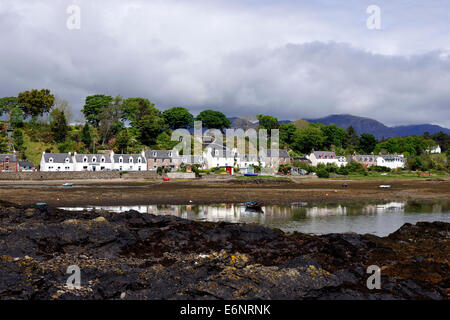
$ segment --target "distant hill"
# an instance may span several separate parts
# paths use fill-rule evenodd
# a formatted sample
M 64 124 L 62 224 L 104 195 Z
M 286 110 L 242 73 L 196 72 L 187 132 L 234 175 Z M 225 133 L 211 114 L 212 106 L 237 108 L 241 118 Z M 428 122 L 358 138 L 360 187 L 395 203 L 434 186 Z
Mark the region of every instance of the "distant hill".
M 370 118 L 356 116 L 346 114 L 332 115 L 322 118 L 314 119 L 304 119 L 313 123 L 322 123 L 326 125 L 333 124 L 345 129 L 352 125 L 359 134 L 366 133 L 370 133 L 377 137 L 378 139 L 399 136 L 405 136 L 422 135 L 426 132 L 433 134 L 441 131 L 450 135 L 450 129 L 445 128 L 435 125 L 428 124 L 416 125 L 412 125 L 389 127 L 378 121 Z
M 401 126 L 391 127 L 394 132 L 396 136 L 402 136 L 419 135 L 423 135 L 423 133 L 427 132 L 431 135 L 442 131 L 443 132 L 450 135 L 450 129 L 442 127 L 437 125 L 425 124 L 422 124 L 418 125 L 413 125 Z
M 378 121 L 367 117 L 360 117 L 347 114 L 337 114 L 315 119 L 304 119 L 307 121 L 313 123 L 322 123 L 326 125 L 334 124 L 346 130 L 350 126 L 354 127 L 358 134 L 369 133 L 380 139 L 400 136 L 401 137 L 407 136 L 422 135 L 426 132 L 430 134 L 434 134 L 441 131 L 450 135 L 450 129 L 435 125 L 430 124 L 410 125 L 389 127 Z M 243 118 L 235 117 L 230 117 L 231 127 L 234 128 L 258 128 L 258 122 L 249 122 Z M 289 120 L 280 120 L 279 124 L 292 122 Z

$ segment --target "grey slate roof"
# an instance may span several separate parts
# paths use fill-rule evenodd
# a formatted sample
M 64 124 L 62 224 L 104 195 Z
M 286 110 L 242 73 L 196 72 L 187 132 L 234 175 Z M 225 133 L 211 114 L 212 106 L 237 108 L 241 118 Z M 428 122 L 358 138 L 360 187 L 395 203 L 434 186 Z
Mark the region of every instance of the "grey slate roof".
M 31 168 L 35 167 L 33 162 L 27 161 L 19 161 L 19 166 L 23 168 L 25 167 L 29 167 Z
M 335 159 L 336 157 L 335 152 L 329 151 L 314 151 L 314 154 L 317 159 Z
M 49 163 L 49 159 L 52 158 L 53 158 L 53 163 L 65 163 L 67 157 L 69 159 L 69 163 L 73 163 L 72 157 L 70 154 L 66 153 L 46 153 L 42 156 L 44 157 L 44 162 Z
M 214 157 L 224 157 L 231 158 L 235 156 L 235 152 L 234 151 L 229 149 L 224 145 L 216 144 L 217 143 L 213 143 L 209 144 L 208 147 L 206 147 L 211 149 L 211 155 Z M 218 154 L 217 156 L 215 150 L 219 150 Z
M 101 163 L 101 159 L 104 157 L 105 160 L 104 163 L 111 163 L 111 161 L 110 154 L 76 154 L 75 157 L 75 161 L 79 163 L 85 162 L 84 161 L 85 157 L 87 157 L 87 162 L 90 163 Z M 94 157 L 96 161 L 93 161 Z
M 133 160 L 133 163 L 138 163 L 138 159 L 141 158 L 143 164 L 147 162 L 145 157 L 144 157 L 140 154 L 114 154 L 114 161 L 115 163 L 119 163 L 119 160 L 121 156 L 123 159 L 123 163 L 129 163 L 130 156 Z
M 278 152 L 278 157 L 283 158 L 289 158 L 289 155 L 287 151 L 283 149 L 279 149 Z M 276 150 L 277 149 L 267 149 L 266 151 L 267 157 L 271 157 L 275 156 L 274 154 Z
M 176 153 L 174 151 L 170 150 L 146 150 L 145 153 L 146 158 L 149 159 L 169 159 L 174 157 Z M 172 152 L 172 156 L 169 156 L 169 153 Z M 156 156 L 153 154 L 156 153 Z
M 0 161 L 2 161 L 2 162 L 6 160 L 6 158 L 9 158 L 9 161 L 12 162 L 17 162 L 17 158 L 15 154 L 0 154 Z

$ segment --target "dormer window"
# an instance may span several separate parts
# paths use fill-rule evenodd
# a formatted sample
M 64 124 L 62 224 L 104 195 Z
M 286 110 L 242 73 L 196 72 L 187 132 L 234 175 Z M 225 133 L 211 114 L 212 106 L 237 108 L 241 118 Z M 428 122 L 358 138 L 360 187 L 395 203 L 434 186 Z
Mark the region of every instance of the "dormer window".
M 92 160 L 92 162 L 96 162 L 97 158 L 96 160 L 96 157 L 93 157 Z
M 171 150 L 168 154 L 169 157 L 172 157 L 172 153 Z
M 83 160 L 84 163 L 87 163 L 88 162 L 88 158 L 86 157 L 84 157 Z
M 102 157 L 101 160 L 102 163 L 105 163 L 105 157 Z
M 69 163 L 70 161 L 69 157 L 68 159 L 67 157 L 65 160 L 65 163 Z
M 54 159 L 53 158 L 49 158 L 49 163 L 53 163 L 54 161 Z
M 157 156 L 157 152 L 153 152 L 153 157 L 156 157 Z
M 138 159 L 138 163 L 142 163 L 142 159 L 139 157 Z
M 119 159 L 119 163 L 123 163 L 123 158 L 121 156 Z
M 131 156 L 129 159 L 129 163 L 133 163 L 133 158 Z

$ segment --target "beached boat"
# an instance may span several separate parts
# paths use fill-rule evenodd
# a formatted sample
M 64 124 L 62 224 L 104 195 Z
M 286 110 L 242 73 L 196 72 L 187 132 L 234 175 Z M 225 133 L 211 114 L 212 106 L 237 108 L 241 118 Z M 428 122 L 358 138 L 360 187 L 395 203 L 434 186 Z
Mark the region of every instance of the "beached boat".
M 258 176 L 258 174 L 256 173 L 245 173 L 244 176 Z
M 245 202 L 245 205 L 246 209 L 260 210 L 262 208 L 263 204 L 264 203 L 260 202 L 256 201 L 257 202 Z
M 70 183 L 65 183 L 61 186 L 66 187 L 71 187 L 74 185 Z

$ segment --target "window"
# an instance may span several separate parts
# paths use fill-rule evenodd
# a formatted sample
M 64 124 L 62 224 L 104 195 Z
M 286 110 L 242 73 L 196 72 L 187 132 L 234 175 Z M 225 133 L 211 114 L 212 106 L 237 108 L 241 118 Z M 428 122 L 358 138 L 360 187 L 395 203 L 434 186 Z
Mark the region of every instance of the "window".
M 123 158 L 121 156 L 119 159 L 119 163 L 123 163 Z
M 156 157 L 157 155 L 157 153 L 155 152 L 153 152 L 153 157 Z
M 215 151 L 215 155 L 218 156 L 219 154 L 219 150 L 213 150 Z
M 87 166 L 83 166 L 83 170 L 87 170 L 89 168 Z
M 92 162 L 96 162 L 97 161 L 96 157 L 93 157 L 92 160 Z
M 88 162 L 88 158 L 86 157 L 84 157 L 83 162 L 86 163 Z
M 129 159 L 129 163 L 133 163 L 133 158 L 131 156 Z
M 139 157 L 138 159 L 138 163 L 142 163 L 142 159 Z
M 169 152 L 168 155 L 170 157 L 172 157 L 172 152 Z
M 65 163 L 69 163 L 70 161 L 69 157 L 68 159 L 67 157 L 65 160 Z
M 49 163 L 53 163 L 53 158 L 50 158 L 49 161 Z
M 105 158 L 103 156 L 101 159 L 102 164 L 103 163 L 105 163 Z
M 120 165 L 119 170 L 122 171 L 122 166 L 121 167 Z

